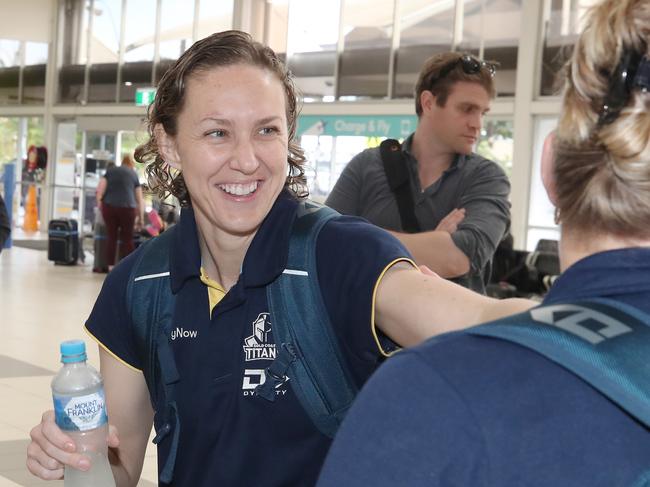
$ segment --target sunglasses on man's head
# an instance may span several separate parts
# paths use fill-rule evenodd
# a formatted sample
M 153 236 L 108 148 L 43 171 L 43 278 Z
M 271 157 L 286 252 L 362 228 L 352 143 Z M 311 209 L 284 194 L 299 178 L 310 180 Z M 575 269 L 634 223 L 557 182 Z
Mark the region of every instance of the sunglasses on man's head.
M 447 64 L 439 71 L 438 75 L 432 78 L 429 84 L 431 89 L 438 82 L 444 78 L 454 69 L 460 64 L 465 74 L 478 74 L 482 69 L 486 69 L 491 77 L 495 76 L 496 68 L 496 64 L 494 63 L 480 60 L 470 55 L 464 55 L 459 58 Z

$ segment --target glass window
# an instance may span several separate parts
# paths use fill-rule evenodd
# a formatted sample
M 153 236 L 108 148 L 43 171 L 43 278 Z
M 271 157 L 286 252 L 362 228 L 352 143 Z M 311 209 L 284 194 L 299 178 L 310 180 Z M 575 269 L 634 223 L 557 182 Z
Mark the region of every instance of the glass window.
M 454 20 L 454 2 L 443 0 L 400 0 L 400 44 L 396 56 L 394 97 L 412 97 L 419 73 L 426 59 L 435 54 L 441 52 L 450 51 L 452 43 Z
M 21 58 L 20 42 L 15 40 L 0 39 L 0 104 L 16 104 L 19 100 L 19 82 Z
M 497 61 L 499 65 L 495 81 L 498 94 L 502 96 L 513 96 L 515 91 L 518 48 L 520 35 L 522 0 L 510 0 L 495 2 L 484 0 L 464 0 L 463 9 L 463 29 L 461 41 L 458 47 L 458 51 L 467 51 L 491 61 Z
M 108 103 L 115 102 L 121 28 L 122 0 L 94 0 L 94 15 L 92 23 L 92 36 L 90 50 L 90 62 L 92 63 L 89 75 L 89 84 L 88 101 Z
M 559 94 L 558 76 L 563 66 L 572 54 L 573 46 L 582 27 L 582 21 L 584 13 L 599 0 L 545 0 L 543 20 L 544 24 L 541 78 L 540 95 L 555 95 Z
M 549 133 L 556 128 L 557 122 L 557 118 L 537 118 L 535 125 L 534 145 L 533 154 L 533 165 L 531 177 L 529 210 L 526 246 L 527 250 L 533 250 L 540 238 L 549 238 L 556 239 L 559 233 L 559 229 L 554 220 L 555 208 L 548 198 L 541 179 L 541 157 L 543 144 L 544 140 Z
M 273 0 L 267 3 L 267 21 L 266 42 L 277 54 L 281 55 L 286 54 L 287 46 L 288 18 L 289 0 Z
M 334 96 L 334 76 L 339 25 L 340 0 L 333 0 L 326 3 L 319 0 L 290 0 L 289 7 L 289 29 L 287 43 L 288 66 L 296 77 L 296 81 L 307 102 L 317 99 Z
M 88 23 L 90 11 L 90 1 L 69 2 L 69 8 L 64 9 L 64 14 L 62 34 L 61 67 L 59 73 L 59 91 L 58 98 L 60 103 L 78 103 L 82 102 L 85 78 L 85 67 L 88 57 L 87 53 Z
M 163 0 L 162 4 L 160 38 L 160 59 L 176 60 L 192 43 L 192 31 L 193 25 L 194 7 L 193 3 L 185 2 L 179 2 L 176 0 Z
M 135 100 L 135 95 L 137 87 L 151 87 L 154 50 L 155 24 L 157 0 L 129 0 L 126 9 L 124 59 L 125 63 L 122 67 L 119 101 L 131 103 Z
M 339 85 L 339 96 L 370 97 L 386 97 L 388 93 L 388 80 L 389 64 L 392 41 L 394 4 L 394 0 L 370 0 L 368 1 L 344 2 L 343 9 L 344 48 L 340 62 Z
M 156 9 L 156 0 L 128 0 L 126 11 L 125 32 L 125 55 L 124 59 L 126 63 L 142 61 L 152 61 L 154 53 L 154 44 Z
M 217 32 L 232 29 L 233 13 L 233 0 L 201 0 L 199 5 L 198 24 L 198 40 Z
M 512 120 L 503 120 L 489 119 L 484 122 L 479 141 L 475 150 L 478 154 L 499 164 L 503 169 L 510 178 L 512 170 L 513 145 L 513 124 Z
M 25 42 L 25 65 L 23 69 L 23 90 L 22 103 L 27 104 L 43 104 L 45 100 L 45 88 L 46 72 L 48 53 L 48 47 L 47 43 L 30 42 Z
M 18 133 L 18 118 L 12 118 L 0 117 L 0 166 L 10 162 L 17 163 Z M 17 178 L 20 170 L 20 164 L 17 164 L 16 172 Z

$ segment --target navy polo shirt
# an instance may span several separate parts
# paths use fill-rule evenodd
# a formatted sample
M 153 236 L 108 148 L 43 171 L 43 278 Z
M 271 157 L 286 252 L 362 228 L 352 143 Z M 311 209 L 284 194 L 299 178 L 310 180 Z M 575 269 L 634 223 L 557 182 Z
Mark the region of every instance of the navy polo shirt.
M 173 485 L 182 486 L 300 486 L 313 485 L 331 441 L 317 430 L 295 397 L 288 381 L 276 390 L 276 402 L 270 402 L 252 394 L 275 354 L 273 324 L 266 298 L 266 286 L 282 273 L 286 265 L 291 225 L 298 201 L 283 191 L 260 227 L 246 254 L 239 279 L 210 314 L 207 286 L 200 281 L 200 252 L 192 209 L 183 210 L 179 229 L 172 244 L 170 272 L 172 290 L 176 296 L 171 342 L 180 376 L 177 393 L 181 425 L 180 440 Z M 317 274 L 327 310 L 354 379 L 361 386 L 377 366 L 381 356 L 371 325 L 374 290 L 380 276 L 394 262 L 410 258 L 398 239 L 359 218 L 341 216 L 330 221 L 322 229 L 317 242 Z M 89 332 L 104 347 L 130 367 L 141 369 L 142 358 L 137 355 L 125 302 L 126 285 L 137 253 L 123 261 L 109 274 L 86 325 Z M 163 465 L 169 448 L 169 436 L 158 445 L 159 468 Z
M 493 338 L 459 334 L 449 334 L 430 339 L 420 346 L 398 353 L 371 377 L 359 395 L 338 433 L 324 466 L 318 487 L 360 486 L 389 487 L 400 485 L 415 487 L 471 486 L 476 487 L 580 487 L 647 486 L 650 478 L 650 435 L 645 427 L 577 376 L 539 354 L 513 343 Z M 650 248 L 634 248 L 598 253 L 575 263 L 562 274 L 545 299 L 546 304 L 598 297 L 614 299 L 636 307 L 650 315 Z

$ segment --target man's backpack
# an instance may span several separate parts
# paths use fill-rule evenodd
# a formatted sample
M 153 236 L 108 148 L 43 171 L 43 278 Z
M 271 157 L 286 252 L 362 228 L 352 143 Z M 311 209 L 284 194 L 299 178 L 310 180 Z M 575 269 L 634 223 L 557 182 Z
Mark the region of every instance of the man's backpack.
M 650 341 L 650 316 L 631 306 L 609 299 L 592 299 L 571 303 L 555 304 L 537 307 L 520 314 L 458 332 L 501 339 L 519 344 L 544 356 L 572 372 L 647 426 L 650 426 L 650 363 L 647 352 Z
M 339 214 L 333 210 L 307 201 L 299 203 L 290 238 L 287 267 L 277 279 L 266 288 L 277 351 L 276 358 L 265 371 L 265 381 L 256 388 L 255 394 L 269 401 L 276 400 L 275 387 L 285 382 L 288 375 L 294 393 L 318 430 L 332 438 L 357 393 L 357 388 L 349 373 L 330 322 L 319 288 L 316 260 L 316 243 L 319 232 L 327 221 Z M 180 379 L 171 347 L 171 338 L 174 297 L 170 289 L 169 254 L 176 227 L 172 227 L 144 245 L 130 275 L 127 291 L 127 305 L 131 315 L 139 353 L 143 360 L 143 371 L 158 421 L 154 443 L 158 443 L 171 434 L 171 448 L 160 475 L 160 481 L 170 482 L 172 478 L 181 427 L 176 400 L 175 385 Z
M 385 172 L 390 188 L 394 195 L 397 203 L 403 230 L 408 233 L 417 233 L 421 231 L 419 223 L 415 214 L 413 197 L 409 175 L 409 169 L 402 153 L 400 143 L 394 139 L 385 139 L 380 145 L 380 152 Z

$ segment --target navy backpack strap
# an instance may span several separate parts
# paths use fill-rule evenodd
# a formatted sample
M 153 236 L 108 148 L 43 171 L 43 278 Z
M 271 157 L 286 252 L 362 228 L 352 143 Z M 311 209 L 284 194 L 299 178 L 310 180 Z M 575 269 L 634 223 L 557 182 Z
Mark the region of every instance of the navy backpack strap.
M 172 479 L 180 432 L 180 426 L 175 398 L 175 385 L 179 377 L 170 343 L 175 296 L 171 293 L 169 266 L 169 251 L 175 230 L 173 226 L 157 237 L 145 243 L 133 268 L 127 287 L 127 305 L 130 313 L 139 354 L 143 359 L 143 372 L 154 408 L 161 419 L 153 442 L 157 444 L 171 432 L 171 444 L 167 458 L 160 474 L 160 481 L 169 483 Z
M 267 287 L 267 295 L 277 352 L 276 358 L 265 372 L 265 382 L 256 388 L 255 394 L 271 401 L 275 400 L 277 387 L 287 381 L 287 376 L 297 398 L 316 426 L 324 434 L 332 438 L 357 393 L 357 388 L 350 375 L 328 315 L 320 290 L 317 273 L 316 252 L 316 243 L 319 231 L 328 220 L 339 215 L 335 211 L 311 202 L 300 203 L 292 229 L 287 267 L 279 277 Z
M 498 338 L 514 342 L 537 352 L 571 371 L 646 425 L 650 426 L 650 338 L 650 316 L 633 307 L 611 300 L 593 299 L 582 301 L 536 307 L 524 313 L 466 330 L 465 333 Z
M 385 139 L 380 145 L 380 153 L 384 169 L 390 188 L 394 195 L 397 203 L 403 230 L 408 233 L 415 233 L 420 232 L 420 226 L 415 213 L 413 196 L 410 183 L 409 170 L 402 151 L 400 143 L 394 139 Z

